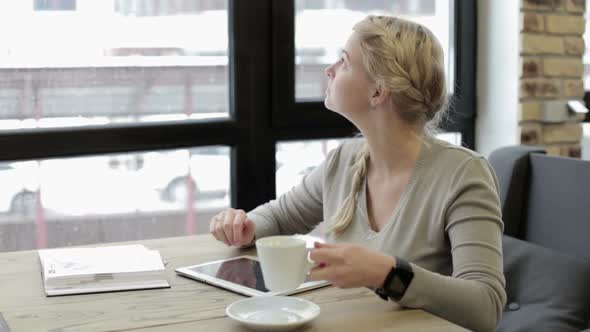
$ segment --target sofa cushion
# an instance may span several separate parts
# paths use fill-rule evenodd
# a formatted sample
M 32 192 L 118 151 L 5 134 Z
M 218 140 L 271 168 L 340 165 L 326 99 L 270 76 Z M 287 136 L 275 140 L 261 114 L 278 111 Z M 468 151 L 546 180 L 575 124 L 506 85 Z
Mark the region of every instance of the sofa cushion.
M 541 154 L 545 153 L 544 148 L 520 145 L 522 146 L 510 146 L 497 149 L 492 152 L 489 157 L 489 161 L 495 171 L 499 184 L 499 194 L 502 207 L 502 211 L 504 224 L 504 234 L 519 238 L 524 238 L 524 226 L 523 221 L 526 220 L 524 213 L 526 206 L 529 183 L 530 163 L 529 156 L 534 153 Z
M 498 331 L 579 331 L 588 327 L 587 320 L 590 316 L 590 262 L 549 249 L 510 237 L 503 235 L 504 271 L 506 279 L 507 303 L 502 319 L 498 327 Z
M 584 203 L 586 198 L 590 196 L 590 161 L 563 157 L 534 154 L 530 156 L 531 175 L 526 217 L 526 234 L 525 238 L 517 237 L 533 243 L 580 258 L 590 260 L 590 248 L 587 234 L 590 234 L 590 224 L 588 216 L 588 207 Z

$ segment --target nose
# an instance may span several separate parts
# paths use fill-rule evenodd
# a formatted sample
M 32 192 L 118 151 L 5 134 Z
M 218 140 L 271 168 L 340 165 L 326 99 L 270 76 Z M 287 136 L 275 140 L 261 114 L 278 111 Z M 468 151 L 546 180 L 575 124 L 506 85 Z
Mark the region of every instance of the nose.
M 330 77 L 328 78 L 333 78 L 334 74 L 334 70 L 333 69 L 334 65 L 333 64 L 325 68 L 324 72 L 326 76 Z

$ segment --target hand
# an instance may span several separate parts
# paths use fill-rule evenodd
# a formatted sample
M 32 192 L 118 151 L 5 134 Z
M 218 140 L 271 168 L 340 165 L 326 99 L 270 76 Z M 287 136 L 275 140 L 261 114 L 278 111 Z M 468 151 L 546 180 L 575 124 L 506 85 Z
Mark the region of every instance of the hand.
M 230 208 L 217 214 L 210 220 L 209 229 L 211 234 L 218 240 L 223 242 L 229 246 L 233 245 L 239 247 L 248 245 L 253 242 L 255 234 L 255 224 L 247 218 L 246 213 L 242 210 L 238 210 Z
M 368 287 L 381 287 L 392 267 L 396 266 L 396 262 L 394 257 L 385 255 L 361 246 L 349 244 L 323 244 L 315 242 L 315 249 L 311 251 L 310 258 L 318 264 L 310 272 L 311 279 L 316 280 L 326 280 L 331 282 L 335 286 L 341 288 Z

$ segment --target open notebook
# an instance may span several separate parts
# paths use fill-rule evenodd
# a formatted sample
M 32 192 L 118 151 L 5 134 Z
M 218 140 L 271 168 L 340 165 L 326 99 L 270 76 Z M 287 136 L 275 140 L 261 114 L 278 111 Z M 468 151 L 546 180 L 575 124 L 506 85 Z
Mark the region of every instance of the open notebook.
M 158 250 L 150 250 L 142 245 L 125 245 L 123 246 L 114 246 L 83 248 L 46 249 L 38 251 L 42 269 L 42 274 L 46 295 L 49 296 L 124 290 L 170 287 L 166 277 L 166 271 Z

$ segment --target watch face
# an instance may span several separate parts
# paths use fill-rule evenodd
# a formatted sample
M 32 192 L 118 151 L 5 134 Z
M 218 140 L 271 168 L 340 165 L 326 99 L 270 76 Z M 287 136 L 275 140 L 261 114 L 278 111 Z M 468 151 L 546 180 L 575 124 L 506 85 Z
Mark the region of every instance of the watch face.
M 388 288 L 389 290 L 400 294 L 404 292 L 406 288 L 406 286 L 400 278 L 399 275 L 395 275 L 390 282 L 388 286 Z
M 390 271 L 386 279 L 385 283 L 383 287 L 376 290 L 377 294 L 381 297 L 385 299 L 386 297 L 391 299 L 398 300 L 402 298 L 406 291 L 412 280 L 414 275 L 412 270 L 411 265 L 404 261 L 398 259 L 398 265 Z

